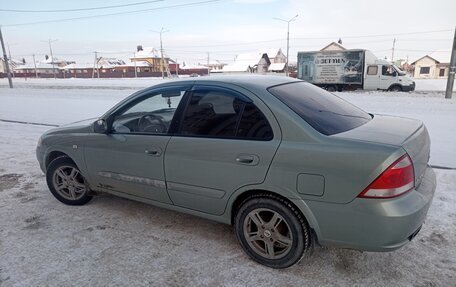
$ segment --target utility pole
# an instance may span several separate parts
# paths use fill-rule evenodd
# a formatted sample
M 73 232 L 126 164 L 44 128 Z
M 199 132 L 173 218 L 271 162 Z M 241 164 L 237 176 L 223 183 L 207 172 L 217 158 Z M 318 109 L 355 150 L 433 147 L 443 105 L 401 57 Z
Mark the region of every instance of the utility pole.
M 92 78 L 94 78 L 95 72 L 96 69 L 97 73 L 97 78 L 99 78 L 98 62 L 98 54 L 96 50 L 94 53 L 95 57 L 94 58 L 94 63 L 92 75 Z
M 207 55 L 207 61 L 208 75 L 210 75 L 210 52 L 208 52 Z
M 100 78 L 99 70 L 98 61 L 98 54 L 99 53 L 95 52 L 95 60 L 96 64 L 97 78 Z
M 9 59 L 11 62 L 14 67 L 13 63 L 12 56 L 11 56 L 10 43 L 7 42 L 8 51 Z M 15 77 L 14 73 L 14 69 L 12 67 L 11 72 L 13 78 Z M 13 45 L 15 45 L 14 43 Z
M 453 89 L 455 76 L 456 70 L 456 27 L 453 41 L 453 45 L 452 50 L 450 62 L 447 83 L 445 98 L 450 99 L 452 98 Z
M 394 56 L 395 44 L 396 40 L 394 37 L 393 41 L 392 52 L 391 62 L 394 63 Z
M 287 58 L 285 68 L 286 75 L 288 78 L 289 74 L 289 38 L 289 34 L 290 22 L 294 21 L 298 16 L 298 14 L 292 18 L 288 20 L 286 20 L 278 18 L 273 18 L 273 19 L 285 22 L 287 22 Z
M 36 67 L 35 54 L 32 55 L 33 59 L 34 67 L 35 74 L 35 78 L 38 78 L 37 68 Z
M 165 64 L 164 58 L 164 54 L 162 40 L 162 34 L 170 31 L 168 30 L 164 30 L 163 26 L 160 31 L 157 31 L 151 30 L 152 32 L 159 33 L 160 35 L 160 44 L 161 62 L 161 67 L 162 79 L 164 79 L 164 62 Z
M 162 38 L 163 26 L 160 32 L 160 45 L 161 61 L 161 69 L 162 79 L 164 79 L 164 58 L 163 51 Z
M 162 79 L 164 79 L 164 56 L 162 40 L 162 34 L 167 32 L 170 30 L 164 30 L 164 28 L 162 27 L 159 33 L 160 33 L 160 45 L 161 61 L 161 67 Z
M 13 86 L 10 69 L 8 61 L 8 56 L 7 58 L 5 47 L 2 33 L 1 29 L 1 25 L 0 28 L 0 40 L 2 48 L 3 53 L 3 57 L 5 64 L 7 75 L 10 89 L 11 88 L 13 88 Z
M 134 52 L 134 72 L 135 78 L 137 78 L 137 74 L 136 59 L 136 52 Z
M 53 70 L 54 78 L 55 80 L 56 78 L 56 72 L 54 59 L 53 54 L 52 47 L 51 43 L 57 41 L 57 39 L 53 40 L 49 39 L 48 41 L 41 41 L 44 42 L 48 42 L 51 58 L 51 62 Z
M 10 47 L 10 43 L 7 42 L 8 52 L 10 61 L 11 60 L 12 60 L 11 52 Z
M 178 77 L 179 76 L 178 72 L 179 68 L 178 60 L 176 57 L 176 66 L 175 64 L 176 70 L 176 76 Z

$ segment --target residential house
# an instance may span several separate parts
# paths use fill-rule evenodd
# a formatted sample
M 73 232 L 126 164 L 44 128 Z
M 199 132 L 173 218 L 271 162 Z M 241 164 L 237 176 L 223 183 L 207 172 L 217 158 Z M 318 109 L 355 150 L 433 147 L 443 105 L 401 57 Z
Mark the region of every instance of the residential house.
M 208 67 L 207 66 L 199 65 L 189 65 L 184 62 L 183 66 L 179 68 L 179 74 L 184 75 L 190 75 L 194 74 L 203 75 L 207 75 L 209 71 Z
M 320 51 L 343 51 L 347 49 L 340 44 L 335 42 L 331 42 L 331 43 L 321 49 Z
M 38 61 L 34 63 L 32 62 L 26 63 L 22 65 L 17 65 L 13 69 L 15 76 L 20 77 L 36 77 L 34 76 L 45 78 L 54 77 L 54 75 L 57 77 L 62 77 L 60 68 L 64 67 L 70 64 L 74 64 L 76 62 L 65 60 L 59 59 L 55 57 L 52 59 L 46 55 L 44 60 Z
M 211 73 L 217 73 L 222 72 L 224 66 L 228 65 L 227 64 L 222 62 L 218 60 L 214 60 L 212 61 L 211 61 L 207 64 L 201 64 L 199 65 L 204 66 L 208 68 Z
M 276 49 L 272 49 L 266 50 L 263 52 L 267 54 L 271 64 L 268 67 L 268 71 L 271 72 L 282 72 L 284 71 L 287 60 L 287 58 L 280 48 L 278 50 Z
M 436 51 L 422 57 L 412 62 L 411 65 L 414 67 L 413 72 L 413 78 L 446 78 L 448 77 L 450 58 L 450 51 L 445 51 Z
M 271 62 L 267 54 L 268 53 L 260 52 L 255 53 L 249 53 L 239 54 L 236 58 L 234 63 L 227 65 L 223 67 L 222 71 L 230 73 L 233 72 L 238 72 L 261 73 L 266 73 Z
M 286 63 L 287 58 L 285 54 L 283 53 L 281 48 L 277 49 L 271 49 L 260 51 L 260 53 L 266 53 L 269 59 L 271 64 L 278 63 Z
M 22 77 L 34 77 L 36 76 L 40 77 L 45 78 L 53 77 L 55 73 L 57 75 L 60 71 L 59 66 L 51 63 L 41 62 L 38 62 L 34 63 L 27 63 L 23 65 L 19 66 L 14 69 L 13 68 L 15 76 Z
M 58 68 L 61 72 L 61 77 L 66 78 L 91 78 L 96 75 L 95 74 L 94 63 L 74 63 Z
M 148 62 L 150 66 L 151 72 L 162 72 L 162 56 L 159 50 L 152 47 L 143 47 L 142 45 L 138 45 L 137 50 L 134 54 L 134 57 L 130 58 L 131 62 Z M 163 54 L 163 58 L 164 64 L 163 70 L 166 71 L 166 67 L 170 68 L 169 67 L 170 63 L 170 58 L 165 54 Z
M 9 66 L 13 73 L 14 73 L 14 69 L 19 67 L 25 64 L 25 59 L 20 60 L 14 59 L 8 59 Z M 0 74 L 5 74 L 6 76 L 6 67 L 5 62 L 3 58 L 0 58 Z

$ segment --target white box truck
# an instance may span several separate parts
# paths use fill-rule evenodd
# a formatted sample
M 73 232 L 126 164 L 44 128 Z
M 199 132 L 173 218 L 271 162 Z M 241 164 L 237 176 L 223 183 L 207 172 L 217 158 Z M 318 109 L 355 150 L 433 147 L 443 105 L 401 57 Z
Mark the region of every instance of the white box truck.
M 326 51 L 298 52 L 298 73 L 297 77 L 330 91 L 336 91 L 360 89 L 369 90 L 408 91 L 413 91 L 416 83 L 399 68 L 384 60 L 379 59 L 371 52 L 367 50 L 343 50 L 341 51 Z

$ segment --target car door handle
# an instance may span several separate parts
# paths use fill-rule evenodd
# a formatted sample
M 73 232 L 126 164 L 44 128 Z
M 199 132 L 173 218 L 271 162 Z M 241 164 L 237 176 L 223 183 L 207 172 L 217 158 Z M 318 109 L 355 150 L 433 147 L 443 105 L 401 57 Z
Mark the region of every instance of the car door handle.
M 251 165 L 257 165 L 259 161 L 259 160 L 258 156 L 254 155 L 240 155 L 236 158 L 236 162 L 240 164 Z
M 146 149 L 145 152 L 147 155 L 154 156 L 160 156 L 162 152 L 160 148 L 157 148 L 153 147 L 155 148 Z
M 235 159 L 237 160 L 236 161 L 240 163 L 245 163 L 249 164 L 253 162 L 253 158 L 249 158 L 239 157 Z

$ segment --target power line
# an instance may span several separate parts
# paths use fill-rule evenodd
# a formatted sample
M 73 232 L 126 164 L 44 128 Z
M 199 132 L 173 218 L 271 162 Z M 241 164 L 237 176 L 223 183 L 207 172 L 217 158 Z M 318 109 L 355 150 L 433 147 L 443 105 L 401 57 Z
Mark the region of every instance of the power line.
M 205 1 L 193 2 L 189 3 L 172 5 L 152 8 L 146 9 L 135 10 L 123 12 L 110 13 L 106 14 L 102 14 L 87 16 L 59 19 L 52 20 L 48 20 L 32 22 L 13 24 L 1 25 L 4 27 L 13 27 L 43 24 L 61 22 L 65 22 L 77 20 L 105 17 L 118 15 L 131 14 L 140 13 L 159 10 L 175 8 L 182 7 L 194 6 L 204 4 L 223 1 L 224 0 L 207 0 Z
M 454 30 L 448 29 L 443 30 L 424 31 L 416 32 L 409 32 L 389 34 L 378 34 L 355 36 L 335 36 L 329 37 L 331 36 L 321 37 L 298 37 L 290 38 L 290 40 L 324 40 L 340 38 L 345 39 L 367 38 L 372 37 L 372 38 L 379 37 L 383 37 L 401 35 L 406 35 L 425 34 L 446 32 L 450 32 Z M 185 48 L 193 48 L 191 47 L 198 48 L 214 47 L 225 46 L 240 46 L 257 44 L 284 41 L 286 41 L 286 38 L 282 38 L 280 39 L 276 39 L 257 41 L 244 42 L 240 43 L 236 43 L 228 42 L 215 44 L 205 45 L 201 45 L 179 46 Z M 391 41 L 389 39 L 384 41 Z M 370 41 L 373 42 L 375 41 Z
M 442 30 L 434 30 L 428 31 L 410 32 L 396 33 L 386 34 L 373 34 L 369 35 L 353 36 L 344 36 L 324 37 L 307 37 L 293 38 L 296 39 L 303 39 L 307 40 L 314 39 L 320 39 L 322 40 L 340 38 L 344 39 L 353 38 L 360 38 L 381 37 L 391 36 L 406 35 L 425 34 L 436 33 L 454 31 L 451 29 L 444 29 Z
M 46 10 L 30 10 L 8 9 L 0 9 L 0 12 L 7 12 L 28 13 L 44 13 L 65 12 L 85 11 L 96 10 L 109 9 L 116 8 L 132 6 L 141 5 L 158 2 L 164 1 L 166 0 L 154 0 L 152 1 L 148 1 L 132 3 L 120 5 L 105 6 L 99 7 L 80 8 L 72 9 L 68 9 Z

